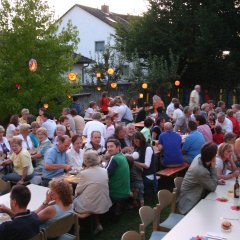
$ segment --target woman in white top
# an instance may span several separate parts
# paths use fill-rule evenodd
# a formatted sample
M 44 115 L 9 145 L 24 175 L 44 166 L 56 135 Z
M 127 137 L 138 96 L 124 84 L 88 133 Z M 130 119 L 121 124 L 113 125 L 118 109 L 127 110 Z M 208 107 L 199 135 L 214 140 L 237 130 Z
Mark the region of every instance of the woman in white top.
M 225 179 L 223 180 L 234 178 L 238 176 L 239 176 L 239 171 L 236 166 L 236 165 L 232 159 L 233 149 L 233 147 L 228 143 L 223 143 L 219 146 L 218 151 L 218 152 L 216 160 L 216 167 L 217 175 L 218 179 Z
M 19 128 L 18 130 L 19 123 L 19 119 L 18 115 L 12 115 L 10 119 L 10 121 L 6 131 L 6 136 L 8 140 L 11 140 L 13 136 L 15 136 L 19 134 Z
M 75 169 L 80 170 L 82 166 L 83 160 L 83 150 L 81 149 L 82 145 L 82 137 L 79 135 L 74 135 L 72 138 L 72 144 L 70 149 L 68 150 L 67 151 L 67 164 L 71 165 L 73 169 Z
M 29 135 L 30 131 L 30 125 L 25 123 L 24 123 L 20 125 L 19 128 L 20 134 L 16 137 L 20 137 L 18 138 L 22 139 L 22 148 L 27 150 L 31 152 L 34 148 L 33 144 Z
M 96 112 L 97 106 L 98 105 L 94 102 L 92 100 L 89 104 L 89 106 L 85 113 L 84 119 L 85 118 L 92 118 L 93 113 Z

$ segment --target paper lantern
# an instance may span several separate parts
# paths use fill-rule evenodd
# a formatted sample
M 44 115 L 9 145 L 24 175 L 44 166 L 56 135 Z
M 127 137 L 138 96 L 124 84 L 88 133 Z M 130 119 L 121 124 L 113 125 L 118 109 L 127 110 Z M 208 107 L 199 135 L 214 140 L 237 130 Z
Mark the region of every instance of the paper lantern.
M 77 77 L 77 74 L 73 72 L 69 72 L 71 73 L 68 73 L 68 79 L 71 81 L 76 81 Z
M 37 61 L 34 59 L 30 59 L 28 65 L 29 65 L 29 69 L 31 72 L 35 72 L 37 69 Z
M 115 89 L 117 87 L 117 83 L 115 82 L 113 82 L 109 85 L 111 85 L 111 88 Z
M 178 86 L 176 87 L 180 86 L 180 81 L 179 80 L 175 80 L 174 84 L 176 85 L 174 86 Z
M 107 70 L 107 72 L 109 75 L 113 75 L 114 73 L 114 69 L 110 68 Z
M 148 84 L 147 83 L 143 83 L 142 86 L 143 89 L 147 89 L 148 88 Z

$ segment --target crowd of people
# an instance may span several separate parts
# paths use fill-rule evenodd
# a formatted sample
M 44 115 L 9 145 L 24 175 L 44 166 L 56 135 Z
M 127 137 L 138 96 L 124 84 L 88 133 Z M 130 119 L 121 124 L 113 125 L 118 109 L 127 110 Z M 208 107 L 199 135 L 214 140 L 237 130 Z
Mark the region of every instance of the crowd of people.
M 240 104 L 233 104 L 229 110 L 223 101 L 219 101 L 216 107 L 212 99 L 200 105 L 200 86 L 196 85 L 190 96 L 189 106 L 183 107 L 178 99 L 174 97 L 166 108 L 158 93 L 153 96 L 153 108 L 146 102 L 135 116 L 121 95 L 110 99 L 104 91 L 99 101 L 99 105 L 95 102 L 91 102 L 81 117 L 82 110 L 75 97 L 69 108 L 64 108 L 60 117 L 57 121 L 51 117 L 46 109 L 41 108 L 37 117 L 32 116 L 27 108 L 22 109 L 21 116 L 12 115 L 6 130 L 6 137 L 4 127 L 0 126 L 0 167 L 2 180 L 7 181 L 17 185 L 12 191 L 11 197 L 24 212 L 30 197 L 26 189 L 24 191 L 26 200 L 23 204 L 16 194 L 20 185 L 30 182 L 51 188 L 43 204 L 35 211 L 35 215 L 30 217 L 34 223 L 37 215 L 40 226 L 45 227 L 55 220 L 74 211 L 83 216 L 95 213 L 96 219 L 96 232 L 101 231 L 102 227 L 98 215 L 109 211 L 115 216 L 120 214 L 125 203 L 131 197 L 130 207 L 144 206 L 144 189 L 150 185 L 157 191 L 158 187 L 155 152 L 161 152 L 158 160 L 163 167 L 177 167 L 187 162 L 190 166 L 185 176 L 177 201 L 179 212 L 185 214 L 200 200 L 205 191 L 214 191 L 218 183 L 223 185 L 225 179 L 233 178 L 239 176 L 240 149 Z M 58 177 L 62 176 L 67 172 L 79 172 L 80 180 L 74 192 L 70 184 L 64 180 L 59 181 Z M 0 204 L 0 210 L 18 216 L 14 208 L 11 210 Z M 143 122 L 143 129 L 137 129 L 134 124 Z M 6 229 L 0 224 L 0 234 Z

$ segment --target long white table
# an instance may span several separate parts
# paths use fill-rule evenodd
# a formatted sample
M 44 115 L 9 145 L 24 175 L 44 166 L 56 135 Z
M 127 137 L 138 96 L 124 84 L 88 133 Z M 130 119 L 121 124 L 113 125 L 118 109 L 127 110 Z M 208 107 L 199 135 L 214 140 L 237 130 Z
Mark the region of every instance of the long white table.
M 49 189 L 49 188 L 33 184 L 28 185 L 26 186 L 30 189 L 31 195 L 31 199 L 28 206 L 28 209 L 32 211 L 36 210 L 41 204 L 45 199 L 46 195 L 46 193 Z M 8 207 L 10 207 L 10 193 L 0 196 L 0 204 L 3 204 L 7 206 Z
M 193 237 L 198 235 L 203 236 L 208 232 L 215 233 L 224 237 L 228 240 L 236 240 L 240 239 L 240 212 L 232 210 L 231 207 L 233 204 L 229 202 L 221 202 L 203 199 L 164 237 L 163 240 L 171 240 L 175 239 L 180 240 L 189 240 Z M 229 220 L 232 224 L 232 228 L 230 232 L 223 232 L 221 229 L 221 224 L 224 218 L 235 219 L 237 220 Z
M 240 205 L 240 198 L 236 199 L 235 197 L 234 199 L 234 189 L 235 179 L 228 179 L 230 180 L 226 180 L 226 184 L 224 185 L 218 185 L 216 191 L 208 194 L 205 199 L 210 200 L 214 200 L 214 202 L 217 198 L 221 198 L 223 197 L 228 199 L 228 202 L 232 203 L 236 205 Z

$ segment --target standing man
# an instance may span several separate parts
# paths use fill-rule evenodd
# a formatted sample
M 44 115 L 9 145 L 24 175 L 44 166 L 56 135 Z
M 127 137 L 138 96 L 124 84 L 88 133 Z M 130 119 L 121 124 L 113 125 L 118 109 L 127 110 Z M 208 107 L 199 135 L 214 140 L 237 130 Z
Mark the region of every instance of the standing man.
M 12 189 L 10 195 L 10 203 L 11 209 L 0 203 L 0 212 L 6 213 L 11 217 L 11 221 L 7 221 L 0 224 L 0 238 L 6 240 L 24 240 L 29 239 L 36 235 L 41 230 L 39 229 L 40 223 L 37 215 L 35 212 L 31 212 L 26 208 L 29 203 L 31 198 L 31 193 L 29 189 L 25 186 L 21 185 L 15 185 Z
M 67 149 L 68 150 L 71 143 L 71 140 L 68 135 L 58 136 L 58 143 L 48 150 L 44 157 L 43 171 L 43 175 L 42 180 L 43 180 L 42 185 L 47 187 L 49 182 L 52 178 L 60 176 L 64 174 L 64 171 L 68 171 L 71 170 L 71 166 L 67 164 L 66 153 Z
M 189 106 L 192 107 L 197 105 L 198 107 L 200 103 L 200 96 L 199 94 L 201 89 L 200 85 L 196 85 L 190 95 Z
M 109 184 L 110 198 L 111 198 L 113 202 L 119 200 L 128 198 L 130 193 L 130 174 L 128 162 L 125 156 L 121 151 L 121 146 L 120 142 L 116 139 L 109 139 L 107 142 L 107 151 L 108 153 L 111 157 L 106 169 L 107 169 L 109 177 Z
M 78 97 L 77 96 L 73 96 L 72 98 L 72 102 L 69 107 L 71 110 L 74 109 L 76 110 L 78 115 L 80 115 L 82 111 L 82 109 L 78 101 Z

